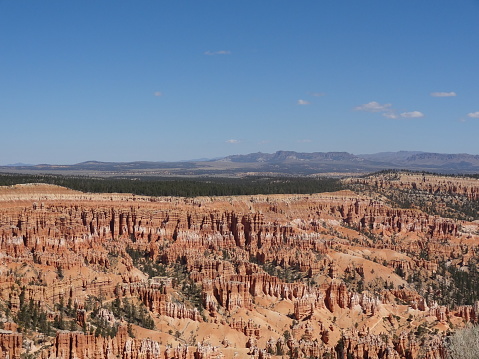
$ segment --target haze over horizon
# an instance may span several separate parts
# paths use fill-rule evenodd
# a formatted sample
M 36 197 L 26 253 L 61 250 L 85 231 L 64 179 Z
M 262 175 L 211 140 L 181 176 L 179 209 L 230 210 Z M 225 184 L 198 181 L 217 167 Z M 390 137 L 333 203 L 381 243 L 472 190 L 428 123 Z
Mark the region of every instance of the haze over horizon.
M 454 167 L 460 160 L 463 166 L 474 165 L 468 161 L 475 161 L 472 157 L 479 157 L 479 155 L 464 153 L 439 153 L 420 151 L 406 151 L 402 150 L 393 152 L 388 151 L 365 154 L 355 154 L 344 151 L 330 152 L 303 152 L 283 150 L 280 150 L 270 153 L 258 151 L 253 153 L 243 154 L 234 154 L 225 156 L 210 158 L 204 158 L 186 159 L 171 161 L 165 161 L 161 160 L 153 161 L 136 160 L 128 161 L 100 161 L 92 159 L 74 163 L 24 163 L 20 162 L 4 164 L 0 163 L 0 167 L 14 167 L 45 166 L 73 166 L 77 165 L 99 163 L 97 164 L 108 163 L 115 164 L 130 163 L 139 165 L 142 163 L 172 163 L 205 162 L 216 161 L 223 162 L 224 158 L 236 162 L 258 162 L 281 161 L 285 160 L 285 152 L 289 157 L 289 153 L 299 155 L 298 161 L 300 162 L 304 160 L 303 156 L 305 155 L 308 161 L 313 158 L 308 155 L 319 154 L 313 161 L 321 158 L 321 154 L 338 154 L 336 161 L 341 159 L 341 154 L 348 154 L 354 157 L 363 159 L 388 163 L 394 167 L 394 165 L 405 160 L 414 161 L 418 160 L 415 155 L 419 154 L 430 155 L 433 161 L 428 164 L 434 166 L 434 161 L 439 160 L 443 165 L 442 169 L 447 171 Z M 255 158 L 259 154 L 269 156 L 266 158 Z M 345 162 L 349 160 L 349 156 L 345 156 Z M 448 168 L 446 163 L 453 167 Z M 279 158 L 274 156 L 279 154 Z M 462 167 L 463 171 L 466 168 Z M 386 164 L 385 170 L 388 165 Z M 446 157 L 441 156 L 446 155 Z
M 407 1 L 397 2 L 346 0 L 342 2 L 294 1 L 181 1 L 173 2 L 106 0 L 101 2 L 59 1 L 38 2 L 0 0 L 0 121 L 3 135 L 0 145 L 0 165 L 15 163 L 73 164 L 91 160 L 114 162 L 143 161 L 174 161 L 283 150 L 302 152 L 345 152 L 360 154 L 405 150 L 430 152 L 479 154 L 477 135 L 479 131 L 479 49 L 475 41 L 479 33 L 479 1 L 467 0 L 456 3 L 440 0 L 433 3 Z

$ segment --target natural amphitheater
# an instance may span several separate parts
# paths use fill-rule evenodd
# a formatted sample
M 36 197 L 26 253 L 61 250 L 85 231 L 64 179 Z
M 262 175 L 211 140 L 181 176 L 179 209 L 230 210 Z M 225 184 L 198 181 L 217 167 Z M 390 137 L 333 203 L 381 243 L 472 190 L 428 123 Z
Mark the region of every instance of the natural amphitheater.
M 0 0 L 0 349 L 0 359 L 479 359 L 479 1 L 295 0 Z
M 465 176 L 448 176 L 419 172 L 384 171 L 338 180 L 338 190 L 326 192 L 208 196 L 147 196 L 135 194 L 82 192 L 53 184 L 27 183 L 0 187 L 0 358 L 83 359 L 183 359 L 244 358 L 267 359 L 294 358 L 367 359 L 454 359 L 455 340 L 463 338 L 479 320 L 479 179 Z

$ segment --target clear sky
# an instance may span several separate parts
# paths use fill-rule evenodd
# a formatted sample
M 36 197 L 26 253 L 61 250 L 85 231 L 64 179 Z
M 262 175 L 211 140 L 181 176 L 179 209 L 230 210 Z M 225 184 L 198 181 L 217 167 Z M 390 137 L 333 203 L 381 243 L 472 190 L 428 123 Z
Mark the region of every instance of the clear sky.
M 0 0 L 0 165 L 19 162 L 69 164 L 90 160 L 109 161 L 172 161 L 282 150 L 309 152 L 345 151 L 356 154 L 404 150 L 479 154 L 479 0 L 329 0 L 154 0 Z

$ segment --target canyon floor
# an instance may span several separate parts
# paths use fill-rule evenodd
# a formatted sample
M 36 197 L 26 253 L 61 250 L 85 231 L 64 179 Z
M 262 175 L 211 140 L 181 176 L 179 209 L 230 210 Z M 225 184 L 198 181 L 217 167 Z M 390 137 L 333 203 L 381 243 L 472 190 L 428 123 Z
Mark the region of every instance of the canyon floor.
M 479 320 L 479 207 L 479 180 L 417 173 L 387 172 L 343 180 L 345 190 L 330 193 L 208 197 L 151 197 L 123 194 L 89 194 L 51 185 L 35 184 L 0 187 L 0 358 L 142 359 L 165 358 L 211 359 L 216 358 L 383 358 L 388 359 L 447 358 L 447 336 Z

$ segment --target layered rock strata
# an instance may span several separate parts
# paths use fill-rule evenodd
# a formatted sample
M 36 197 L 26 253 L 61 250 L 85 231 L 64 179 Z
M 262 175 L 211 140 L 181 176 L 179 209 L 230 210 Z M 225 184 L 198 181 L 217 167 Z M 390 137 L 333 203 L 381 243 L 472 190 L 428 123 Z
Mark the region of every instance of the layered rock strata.
M 331 356 L 336 357 L 414 359 L 426 355 L 432 358 L 444 358 L 442 337 L 451 327 L 479 321 L 477 304 L 447 307 L 425 298 L 404 279 L 417 273 L 433 274 L 446 259 L 464 266 L 478 254 L 479 234 L 470 229 L 478 225 L 427 214 L 418 210 L 391 208 L 378 200 L 356 195 L 348 191 L 327 194 L 183 198 L 154 198 L 124 195 L 91 195 L 53 187 L 21 186 L 0 191 L 0 301 L 9 310 L 2 315 L 15 319 L 30 300 L 47 313 L 50 324 L 58 322 L 59 306 L 69 302 L 77 308 L 74 317 L 78 329 L 91 321 L 92 312 L 120 297 L 144 306 L 153 317 L 158 340 L 148 339 L 152 332 L 137 328 L 137 338 L 132 338 L 123 324 L 114 337 L 62 330 L 50 337 L 51 347 L 36 352 L 41 358 L 212 358 L 234 355 L 230 345 L 222 344 L 233 341 L 237 351 L 260 359 L 289 352 L 294 358 Z M 24 339 L 20 333 L 4 330 L 0 334 L 0 349 L 3 356 L 19 357 Z M 150 275 L 145 266 L 156 266 L 166 271 L 160 276 Z M 476 191 L 468 186 L 467 195 L 474 199 Z M 185 336 L 190 330 L 196 343 Z M 426 253 L 428 258 L 421 258 L 417 253 Z M 419 337 L 418 327 L 425 328 Z

